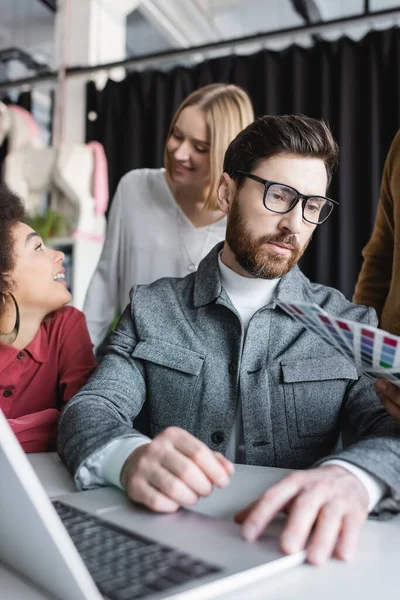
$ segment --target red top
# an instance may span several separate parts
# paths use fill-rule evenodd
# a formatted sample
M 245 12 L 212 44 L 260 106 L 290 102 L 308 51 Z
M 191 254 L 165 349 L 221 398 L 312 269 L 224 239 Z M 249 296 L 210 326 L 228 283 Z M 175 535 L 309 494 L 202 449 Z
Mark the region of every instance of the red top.
M 86 382 L 96 366 L 84 314 L 76 309 L 68 306 L 56 311 L 53 317 L 43 322 L 34 339 L 21 351 L 9 345 L 0 344 L 0 407 L 25 451 L 31 452 L 54 451 L 56 446 L 57 423 L 61 408 Z

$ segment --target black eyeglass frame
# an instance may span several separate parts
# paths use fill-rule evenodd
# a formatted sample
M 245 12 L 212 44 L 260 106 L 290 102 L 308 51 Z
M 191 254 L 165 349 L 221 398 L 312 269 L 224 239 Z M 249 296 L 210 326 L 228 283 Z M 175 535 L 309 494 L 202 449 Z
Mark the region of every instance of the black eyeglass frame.
M 236 172 L 264 185 L 263 205 L 267 210 L 276 214 L 286 214 L 293 210 L 300 200 L 302 201 L 302 215 L 304 220 L 309 223 L 315 225 L 324 224 L 331 215 L 333 211 L 334 205 L 339 205 L 339 202 L 328 197 L 315 195 L 306 195 L 302 194 L 297 190 L 291 186 L 278 182 L 264 179 L 256 175 L 239 170 L 237 170 L 230 176 L 232 177 Z M 294 191 L 297 195 L 293 203 L 288 210 L 282 212 L 273 210 L 266 206 L 266 198 L 269 188 L 273 185 L 278 185 L 283 186 Z M 311 198 L 322 198 L 332 203 L 330 213 L 323 219 L 325 220 L 316 223 L 311 221 L 304 216 L 304 211 L 307 201 Z

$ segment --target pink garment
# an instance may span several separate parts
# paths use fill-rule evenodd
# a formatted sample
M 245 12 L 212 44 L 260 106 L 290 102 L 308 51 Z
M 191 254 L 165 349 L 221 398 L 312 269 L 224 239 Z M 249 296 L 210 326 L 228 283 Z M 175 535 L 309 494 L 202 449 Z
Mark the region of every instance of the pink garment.
M 95 199 L 95 211 L 97 216 L 104 214 L 107 210 L 109 198 L 108 183 L 108 173 L 107 160 L 104 149 L 101 143 L 97 141 L 92 141 L 86 145 L 92 150 L 94 159 L 94 167 L 92 181 L 92 192 Z
M 105 236 L 101 234 L 96 234 L 80 230 L 76 230 L 73 234 L 73 238 L 76 239 L 84 239 L 89 240 L 93 242 L 104 242 Z

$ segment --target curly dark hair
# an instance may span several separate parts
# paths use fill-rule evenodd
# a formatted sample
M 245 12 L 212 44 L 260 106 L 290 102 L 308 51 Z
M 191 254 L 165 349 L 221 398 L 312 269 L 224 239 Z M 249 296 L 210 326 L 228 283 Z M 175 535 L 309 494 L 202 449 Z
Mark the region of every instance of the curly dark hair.
M 0 184 L 0 300 L 3 294 L 12 290 L 12 281 L 9 275 L 13 269 L 14 265 L 14 242 L 12 232 L 13 227 L 19 222 L 26 222 L 26 213 L 22 200 L 8 189 L 4 184 Z M 4 303 L 0 301 L 0 315 L 4 309 Z

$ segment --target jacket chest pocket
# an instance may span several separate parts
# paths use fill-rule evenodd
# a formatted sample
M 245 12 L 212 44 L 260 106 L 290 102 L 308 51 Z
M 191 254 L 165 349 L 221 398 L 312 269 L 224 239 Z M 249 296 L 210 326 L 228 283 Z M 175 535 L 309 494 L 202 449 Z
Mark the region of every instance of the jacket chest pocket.
M 333 441 L 338 436 L 340 429 L 340 412 L 349 382 L 358 378 L 357 372 L 354 366 L 344 358 L 339 356 L 326 357 L 305 359 L 281 363 L 287 425 L 290 444 L 292 448 L 306 448 Z
M 151 423 L 158 426 L 162 429 L 169 426 L 175 425 L 188 428 L 189 424 L 192 403 L 201 381 L 200 375 L 203 367 L 205 356 L 192 350 L 153 338 L 148 338 L 138 343 L 132 354 L 133 358 L 142 360 L 145 365 L 147 389 L 147 400 L 149 404 L 149 415 Z

